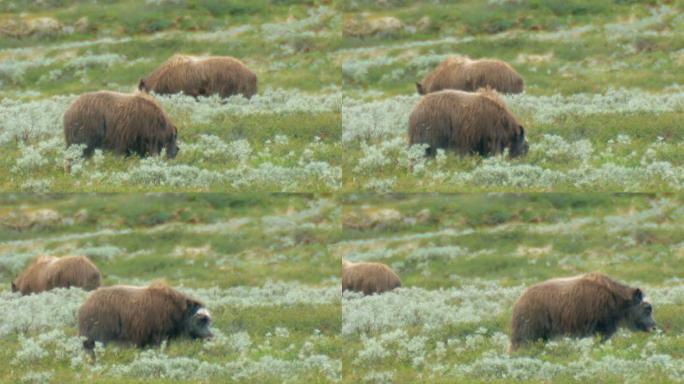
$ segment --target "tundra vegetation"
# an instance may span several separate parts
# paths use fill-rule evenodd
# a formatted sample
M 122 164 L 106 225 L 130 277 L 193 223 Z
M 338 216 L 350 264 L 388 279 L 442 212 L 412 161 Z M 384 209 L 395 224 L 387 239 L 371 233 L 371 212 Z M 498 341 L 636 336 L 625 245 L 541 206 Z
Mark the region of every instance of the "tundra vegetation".
M 238 191 L 335 191 L 341 185 L 341 90 L 339 66 L 331 52 L 341 45 L 340 17 L 331 6 L 314 1 L 148 1 L 126 0 L 104 4 L 88 1 L 50 1 L 38 3 L 11 0 L 0 3 L 0 117 L 0 189 L 15 191 Z M 174 160 L 167 161 L 162 157 L 121 157 L 105 152 L 84 161 L 78 155 L 82 149 L 77 146 L 65 147 L 61 116 L 79 94 L 103 89 L 124 92 L 135 91 L 140 80 L 175 53 L 203 56 L 228 55 L 241 59 L 259 77 L 259 93 L 248 100 L 239 95 L 223 101 L 215 97 L 161 96 L 157 98 L 178 129 L 180 151 Z
M 382 196 L 358 195 L 343 198 L 343 240 L 332 245 L 333 253 L 351 261 L 376 261 L 390 265 L 402 279 L 402 287 L 379 295 L 366 296 L 353 292 L 344 292 L 342 302 L 343 382 L 396 383 L 428 382 L 507 383 L 565 383 L 684 382 L 682 358 L 684 322 L 684 284 L 679 266 L 684 256 L 684 212 L 682 196 L 582 194 L 396 195 Z M 536 342 L 509 355 L 513 303 L 527 287 L 554 277 L 566 277 L 599 270 L 624 283 L 641 288 L 653 305 L 653 313 L 658 329 L 652 333 L 635 332 L 622 328 L 605 343 L 598 337 L 580 339 L 558 338 L 546 343 Z
M 289 196 L 206 194 L 196 195 L 110 195 L 0 195 L 0 303 L 4 307 L 0 335 L 0 382 L 53 383 L 76 382 L 111 383 L 252 382 L 339 382 L 341 378 L 341 336 L 339 260 L 335 260 L 326 245 L 339 239 L 339 210 L 332 200 L 305 195 Z M 203 342 L 186 338 L 175 339 L 157 348 L 139 349 L 130 345 L 95 344 L 95 363 L 86 354 L 78 330 L 76 313 L 90 293 L 77 288 L 55 290 L 26 296 L 10 292 L 10 280 L 37 255 L 81 254 L 88 256 L 103 273 L 102 286 L 127 284 L 143 286 L 162 278 L 172 287 L 203 302 L 212 315 L 214 339 Z
M 343 88 L 342 125 L 344 190 L 389 191 L 615 191 L 682 190 L 684 186 L 684 131 L 681 124 L 684 114 L 684 5 L 683 1 L 511 1 L 505 0 L 444 2 L 389 0 L 370 5 L 360 1 L 344 2 L 343 47 L 335 52 L 342 65 Z M 530 147 L 527 156 L 510 160 L 502 155 L 485 159 L 477 155 L 463 157 L 448 152 L 431 159 L 422 158 L 422 147 L 407 145 L 408 116 L 419 99 L 415 84 L 449 55 L 499 59 L 510 63 L 525 80 L 525 93 L 517 95 L 504 95 L 503 99 L 525 128 Z

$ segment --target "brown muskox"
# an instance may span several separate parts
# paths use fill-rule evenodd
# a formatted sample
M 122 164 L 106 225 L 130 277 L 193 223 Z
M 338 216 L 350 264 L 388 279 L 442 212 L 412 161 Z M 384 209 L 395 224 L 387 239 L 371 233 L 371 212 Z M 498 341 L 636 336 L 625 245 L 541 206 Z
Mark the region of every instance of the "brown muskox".
M 156 282 L 147 287 L 123 286 L 102 287 L 94 291 L 78 311 L 79 335 L 85 337 L 84 346 L 87 350 L 92 350 L 96 342 L 107 343 L 111 341 L 132 343 L 139 347 L 144 347 L 149 345 L 158 346 L 162 341 L 181 336 L 204 339 L 212 337 L 211 326 L 211 315 L 202 303 L 183 294 L 161 282 Z
M 347 261 L 343 261 L 342 284 L 342 289 L 358 292 L 361 292 L 366 295 L 370 295 L 376 293 L 382 293 L 397 288 L 401 286 L 401 280 L 397 274 L 385 264 L 373 262 L 364 262 L 352 263 Z
M 449 57 L 441 63 L 420 82 L 416 83 L 417 92 L 422 95 L 446 89 L 460 90 L 472 92 L 481 88 L 490 87 L 502 93 L 522 93 L 524 85 L 523 79 L 510 65 L 502 61 L 489 59 L 471 60 L 467 58 Z
M 199 58 L 183 55 L 174 55 L 146 77 L 141 79 L 138 86 L 139 90 L 147 92 L 153 91 L 159 94 L 173 94 L 181 92 L 194 97 L 218 94 L 222 99 L 233 95 L 240 94 L 247 98 L 251 98 L 257 91 L 257 76 L 239 60 L 231 57 L 225 56 Z
M 595 272 L 574 277 L 552 279 L 528 288 L 515 303 L 513 308 L 512 323 L 511 352 L 527 342 L 533 342 L 540 339 L 546 341 L 557 336 L 588 337 L 597 334 L 604 340 L 610 338 L 621 324 L 635 331 L 649 331 L 655 328 L 655 323 L 652 317 L 652 305 L 644 298 L 641 290 L 615 281 L 600 273 Z
M 127 94 L 105 91 L 82 94 L 74 101 L 64 115 L 64 130 L 67 147 L 74 144 L 85 144 L 84 155 L 91 156 L 96 148 L 114 151 L 115 153 L 129 155 L 136 153 L 142 156 L 159 154 L 164 148 L 169 159 L 175 157 L 178 151 L 177 142 L 177 130 L 159 103 L 150 96 L 143 93 Z
M 56 288 L 80 287 L 86 290 L 93 290 L 100 286 L 101 278 L 101 274 L 95 265 L 86 256 L 67 256 L 60 258 L 45 256 L 40 256 L 29 266 L 10 284 L 13 292 L 19 292 L 23 295 L 34 293 L 38 293 Z
M 486 156 L 502 153 L 507 148 L 511 157 L 521 156 L 527 153 L 528 147 L 524 128 L 517 120 L 493 91 L 487 89 L 472 93 L 460 91 L 446 90 L 426 95 L 416 104 L 409 118 L 409 144 L 427 144 L 426 154 L 433 157 L 438 149 L 453 150 L 463 155 L 474 153 Z

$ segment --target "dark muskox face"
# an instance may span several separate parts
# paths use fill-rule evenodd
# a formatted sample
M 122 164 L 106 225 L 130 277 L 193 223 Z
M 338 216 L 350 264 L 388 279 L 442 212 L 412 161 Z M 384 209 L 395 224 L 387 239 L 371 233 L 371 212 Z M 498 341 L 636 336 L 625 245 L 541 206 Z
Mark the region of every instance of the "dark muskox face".
M 13 280 L 11 284 L 11 289 L 13 293 L 18 291 L 18 289 L 16 284 Z
M 416 82 L 416 88 L 419 95 L 424 95 L 425 93 L 424 87 L 423 86 L 420 82 Z
M 150 90 L 146 83 L 144 79 L 140 79 L 139 82 L 138 86 L 138 90 L 142 92 L 149 93 Z
M 165 146 L 167 158 L 171 159 L 175 157 L 179 151 L 180 150 L 177 145 L 177 130 L 175 126 L 171 125 L 170 128 L 171 128 L 173 133 L 168 140 Z
M 510 149 L 510 156 L 513 157 L 523 156 L 527 154 L 529 147 L 525 134 L 524 128 L 521 124 L 518 127 L 518 133 L 513 137 Z
M 191 300 L 190 303 L 185 320 L 185 329 L 187 333 L 191 338 L 196 339 L 194 338 L 204 339 L 213 337 L 213 334 L 210 329 L 212 323 L 212 319 L 209 311 L 200 304 Z
M 626 318 L 625 317 L 626 324 L 631 330 L 648 332 L 656 328 L 656 324 L 652 316 L 652 304 L 647 300 L 643 300 L 643 294 L 641 290 L 637 288 L 634 292 L 632 301 L 632 305 L 628 308 Z

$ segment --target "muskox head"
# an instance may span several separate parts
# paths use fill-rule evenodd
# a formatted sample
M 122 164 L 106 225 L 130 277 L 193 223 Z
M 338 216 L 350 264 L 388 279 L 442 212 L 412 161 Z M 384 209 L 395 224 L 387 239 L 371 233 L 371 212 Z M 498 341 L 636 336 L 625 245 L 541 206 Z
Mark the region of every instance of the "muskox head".
M 180 150 L 177 145 L 177 128 L 170 122 L 168 127 L 171 132 L 164 144 L 166 151 L 167 158 L 171 159 L 175 157 Z
M 425 95 L 425 90 L 423 86 L 420 82 L 416 82 L 416 88 L 419 95 Z
M 653 330 L 657 326 L 652 316 L 652 305 L 648 300 L 644 300 L 642 291 L 637 287 L 634 291 L 630 307 L 627 310 L 625 320 L 627 327 L 634 331 L 641 331 L 648 332 Z
M 18 288 L 14 280 L 13 282 L 12 280 L 11 285 L 11 290 L 14 294 L 14 292 L 18 292 Z
M 518 123 L 517 129 L 514 130 L 514 135 L 511 141 L 509 152 L 510 156 L 513 157 L 523 156 L 527 154 L 529 147 L 525 134 L 524 127 Z
M 206 339 L 214 336 L 210 329 L 212 322 L 211 316 L 208 310 L 200 303 L 193 300 L 189 300 L 183 321 L 184 332 L 192 338 Z
M 150 89 L 146 83 L 144 79 L 141 78 L 139 81 L 138 88 L 138 90 L 142 92 L 149 93 Z

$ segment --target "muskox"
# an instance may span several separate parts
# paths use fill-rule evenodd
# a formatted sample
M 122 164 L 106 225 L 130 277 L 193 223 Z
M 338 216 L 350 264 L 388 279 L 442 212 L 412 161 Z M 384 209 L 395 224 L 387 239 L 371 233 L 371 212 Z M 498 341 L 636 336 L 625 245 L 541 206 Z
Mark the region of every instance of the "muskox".
M 177 130 L 159 103 L 150 96 L 144 93 L 126 94 L 107 91 L 101 91 L 82 94 L 74 101 L 64 115 L 63 121 L 66 145 L 85 144 L 84 155 L 88 157 L 92 155 L 95 149 L 109 150 L 118 154 L 129 155 L 136 153 L 141 156 L 152 155 L 157 155 L 165 148 L 167 157 L 172 158 L 178 153 L 177 140 Z
M 552 279 L 528 288 L 514 304 L 512 318 L 512 333 L 510 350 L 512 351 L 523 345 L 540 339 L 545 341 L 558 336 L 585 337 L 600 335 L 603 341 L 609 339 L 621 324 L 634 331 L 650 331 L 656 327 L 652 315 L 652 306 L 644 297 L 641 289 L 628 286 L 613 280 L 603 274 L 595 272 L 573 277 Z
M 93 292 L 78 311 L 79 335 L 85 337 L 84 346 L 87 350 L 92 350 L 96 342 L 107 343 L 111 341 L 131 343 L 139 347 L 156 346 L 169 339 L 184 336 L 194 339 L 203 339 L 213 337 L 210 328 L 212 320 L 209 312 L 202 303 L 181 293 L 162 282 L 156 282 L 146 287 L 122 286 L 102 287 Z
M 231 57 L 225 56 L 199 58 L 183 55 L 174 55 L 146 77 L 141 79 L 138 86 L 139 90 L 147 92 L 153 91 L 158 94 L 173 94 L 182 92 L 193 97 L 206 96 L 217 94 L 222 98 L 226 98 L 232 95 L 240 94 L 247 98 L 251 98 L 257 91 L 257 76 L 239 60 Z
M 401 286 L 401 280 L 397 274 L 385 264 L 374 262 L 364 262 L 352 263 L 347 261 L 343 261 L 342 282 L 342 289 L 358 292 L 361 292 L 366 295 L 371 295 L 375 293 L 382 293 L 397 288 Z
M 489 87 L 503 93 L 522 93 L 524 84 L 522 77 L 508 64 L 502 61 L 489 59 L 471 60 L 467 58 L 449 57 L 441 63 L 420 82 L 416 83 L 417 92 L 422 95 L 446 89 L 468 91 L 472 92 L 482 88 Z
M 30 265 L 10 284 L 13 292 L 19 292 L 23 295 L 34 293 L 38 293 L 56 288 L 80 287 L 86 290 L 93 290 L 100 286 L 101 280 L 101 275 L 97 267 L 86 256 L 67 256 L 59 258 L 47 256 L 40 256 Z
M 528 147 L 524 128 L 492 90 L 486 89 L 473 93 L 460 91 L 446 90 L 426 95 L 416 104 L 409 118 L 409 144 L 427 144 L 426 154 L 433 157 L 438 149 L 453 150 L 462 155 L 474 153 L 484 156 L 499 154 L 507 148 L 511 157 L 521 156 L 527 153 Z

